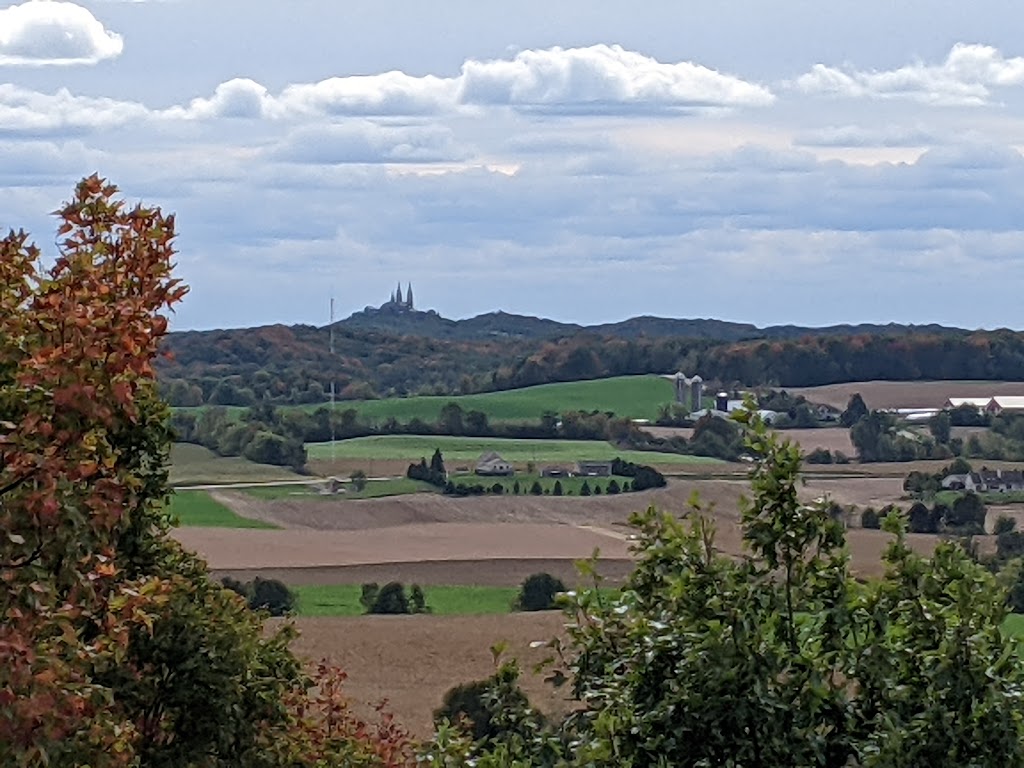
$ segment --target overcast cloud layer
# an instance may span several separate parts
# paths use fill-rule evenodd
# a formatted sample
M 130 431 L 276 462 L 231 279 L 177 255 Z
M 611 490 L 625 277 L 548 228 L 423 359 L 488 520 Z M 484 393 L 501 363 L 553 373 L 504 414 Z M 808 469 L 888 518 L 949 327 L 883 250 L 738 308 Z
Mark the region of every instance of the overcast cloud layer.
M 412 281 L 418 302 L 453 318 L 499 309 L 579 322 L 605 322 L 639 314 L 732 319 L 759 323 L 936 322 L 972 327 L 1024 327 L 1024 233 L 1020 224 L 1024 207 L 1024 46 L 1007 33 L 1024 22 L 1024 11 L 1007 2 L 979 2 L 968 20 L 933 4 L 836 3 L 825 19 L 808 18 L 805 4 L 642 2 L 638 8 L 595 9 L 587 2 L 478 4 L 453 0 L 430 9 L 399 2 L 244 3 L 239 0 L 144 2 L 32 0 L 0 9 L 0 227 L 31 228 L 45 249 L 53 243 L 51 212 L 82 175 L 98 170 L 128 195 L 179 212 L 179 271 L 193 288 L 174 320 L 176 329 L 325 321 L 332 293 L 342 314 L 384 301 L 397 281 Z

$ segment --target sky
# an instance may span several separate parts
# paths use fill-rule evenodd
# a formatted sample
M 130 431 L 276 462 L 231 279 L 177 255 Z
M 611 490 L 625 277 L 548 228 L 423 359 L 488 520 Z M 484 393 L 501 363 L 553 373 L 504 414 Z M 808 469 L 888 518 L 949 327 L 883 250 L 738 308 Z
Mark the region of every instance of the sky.
M 611 322 L 638 315 L 817 326 L 850 322 L 941 323 L 965 328 L 1024 327 L 1024 8 L 1017 0 L 832 0 L 704 0 L 423 2 L 388 0 L 34 0 L 6 6 L 0 1 L 0 229 L 29 229 L 45 252 L 55 253 L 53 212 L 83 176 L 96 172 L 118 185 L 125 197 L 177 213 L 177 272 L 192 288 L 171 321 L 177 330 L 328 322 L 331 296 L 338 317 L 386 301 L 398 282 L 413 284 L 417 306 L 455 319 L 498 310 L 581 323 Z

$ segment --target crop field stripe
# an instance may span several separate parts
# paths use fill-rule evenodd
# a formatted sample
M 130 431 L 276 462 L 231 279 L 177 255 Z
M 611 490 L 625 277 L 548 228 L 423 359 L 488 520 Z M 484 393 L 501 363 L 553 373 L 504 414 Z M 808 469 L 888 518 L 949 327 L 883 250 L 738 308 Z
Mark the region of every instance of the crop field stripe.
M 434 615 L 479 615 L 508 613 L 519 590 L 514 587 L 466 586 L 429 586 L 424 589 L 427 604 Z M 291 588 L 298 598 L 298 616 L 354 616 L 363 614 L 364 610 L 360 602 L 361 586 L 354 584 L 320 586 L 295 586 Z M 412 584 L 405 584 L 407 596 Z
M 394 459 L 417 461 L 421 458 L 429 459 L 436 447 L 442 451 L 448 471 L 455 469 L 457 464 L 470 466 L 485 452 L 496 451 L 506 460 L 513 463 L 524 464 L 528 462 L 571 465 L 580 460 L 610 460 L 616 457 L 639 464 L 721 464 L 720 460 L 697 456 L 639 451 L 623 451 L 601 441 L 535 440 L 471 437 L 389 435 L 355 438 L 338 441 L 334 444 L 334 454 L 337 459 Z M 327 459 L 331 457 L 331 443 L 311 443 L 306 446 L 311 459 Z
M 267 523 L 239 516 L 222 504 L 211 498 L 209 494 L 203 491 L 178 491 L 171 496 L 169 512 L 179 521 L 180 526 L 202 527 L 251 528 L 270 529 L 277 527 Z

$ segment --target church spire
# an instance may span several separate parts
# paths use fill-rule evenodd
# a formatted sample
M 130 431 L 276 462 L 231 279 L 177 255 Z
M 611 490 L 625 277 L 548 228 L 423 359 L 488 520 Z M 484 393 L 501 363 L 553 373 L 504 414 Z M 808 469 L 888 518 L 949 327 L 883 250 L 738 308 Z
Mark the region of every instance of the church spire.
M 411 283 L 409 281 L 405 301 L 405 305 L 408 310 L 414 310 L 413 293 Z
M 403 303 L 403 297 L 400 284 L 399 282 L 396 292 L 394 302 L 400 305 L 404 304 Z

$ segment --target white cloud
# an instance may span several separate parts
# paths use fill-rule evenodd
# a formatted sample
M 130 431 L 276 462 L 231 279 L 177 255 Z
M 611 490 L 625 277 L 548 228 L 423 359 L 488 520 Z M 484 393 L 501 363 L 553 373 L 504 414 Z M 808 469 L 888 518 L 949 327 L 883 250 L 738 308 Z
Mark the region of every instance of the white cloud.
M 772 93 L 763 87 L 690 62 L 667 64 L 617 46 L 599 45 L 583 48 L 520 51 L 513 60 L 465 61 L 458 77 L 413 76 L 397 71 L 373 75 L 334 77 L 317 82 L 288 85 L 278 96 L 270 96 L 263 86 L 250 80 L 233 80 L 221 85 L 211 99 L 196 99 L 186 108 L 173 108 L 167 115 L 199 119 L 226 116 L 220 107 L 228 94 L 245 100 L 246 111 L 231 114 L 239 116 L 299 119 L 320 116 L 343 117 L 423 116 L 454 112 L 461 106 L 483 108 L 497 106 L 556 114 L 602 114 L 680 112 L 717 108 L 767 105 L 775 101 Z
M 797 146 L 841 148 L 866 147 L 920 147 L 927 146 L 944 141 L 934 132 L 921 126 L 890 125 L 877 128 L 851 124 L 824 128 L 799 134 L 795 137 L 794 142 Z
M 513 60 L 467 61 L 462 68 L 459 96 L 463 104 L 506 105 L 549 112 L 604 113 L 621 110 L 650 112 L 718 107 L 760 106 L 772 103 L 774 97 L 768 89 L 690 62 L 667 64 L 616 45 L 597 45 L 585 48 L 529 50 L 519 52 Z
M 366 120 L 358 120 L 335 125 L 303 127 L 295 130 L 271 153 L 273 158 L 290 162 L 318 164 L 379 163 L 416 163 L 458 160 L 466 156 L 466 152 L 457 146 L 450 130 L 442 126 L 382 126 Z
M 150 115 L 149 110 L 142 104 L 111 99 L 77 96 L 63 88 L 52 94 L 46 94 L 9 84 L 0 84 L 0 133 L 41 134 L 60 132 L 78 132 L 116 127 L 133 120 L 144 119 Z
M 986 45 L 957 43 L 941 64 L 933 65 L 917 62 L 894 70 L 870 71 L 846 70 L 816 63 L 810 71 L 797 78 L 793 84 L 801 92 L 853 98 L 904 99 L 932 105 L 982 105 L 990 101 L 992 87 L 1018 86 L 1024 83 L 1024 57 L 1007 58 L 996 48 Z
M 236 78 L 220 84 L 216 87 L 214 94 L 211 98 L 194 98 L 187 107 L 176 106 L 164 111 L 164 116 L 170 118 L 197 119 L 226 118 L 258 118 L 263 117 L 271 100 L 265 87 L 259 83 L 247 78 Z
M 119 56 L 123 49 L 123 41 L 120 35 L 106 29 L 88 9 L 70 2 L 59 2 L 55 0 L 30 0 L 20 5 L 13 5 L 0 11 L 0 65 L 23 65 L 28 66 L 92 64 Z
M 275 101 L 275 114 L 284 117 L 307 115 L 425 115 L 452 108 L 457 85 L 454 80 L 432 76 L 416 77 L 401 72 L 393 71 L 377 75 L 336 77 L 314 83 L 289 85 Z

